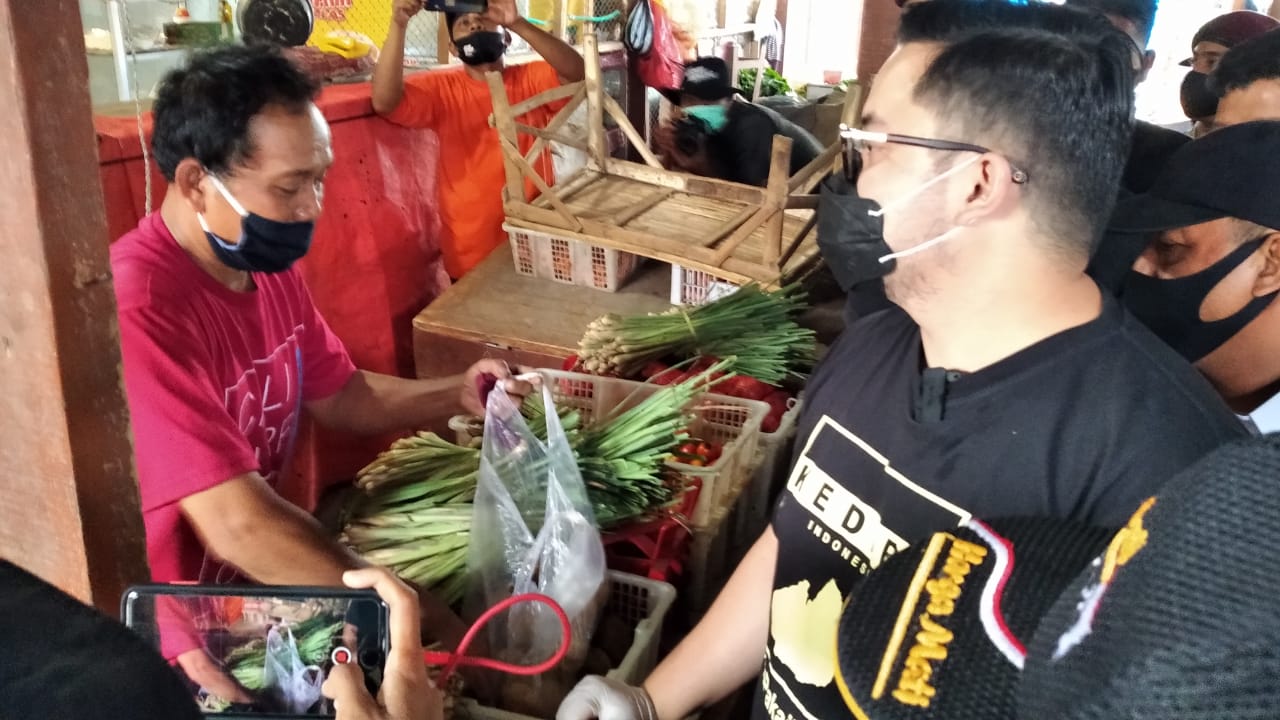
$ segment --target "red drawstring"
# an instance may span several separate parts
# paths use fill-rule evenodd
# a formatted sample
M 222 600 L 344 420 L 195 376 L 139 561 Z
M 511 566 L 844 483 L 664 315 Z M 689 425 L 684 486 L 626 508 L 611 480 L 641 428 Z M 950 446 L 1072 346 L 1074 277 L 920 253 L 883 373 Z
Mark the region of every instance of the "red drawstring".
M 529 593 L 507 598 L 483 613 L 469 629 L 454 652 L 424 651 L 424 662 L 429 665 L 444 665 L 443 669 L 436 683 L 437 687 L 446 687 L 448 681 L 459 665 L 480 667 L 514 675 L 529 676 L 541 674 L 554 668 L 568 653 L 571 642 L 571 624 L 565 612 L 552 598 L 541 594 Z M 513 606 L 525 602 L 537 602 L 549 606 L 560 621 L 562 632 L 562 642 L 556 653 L 549 659 L 539 664 L 530 666 L 516 665 L 491 659 L 467 656 L 466 651 L 482 627 L 496 615 Z

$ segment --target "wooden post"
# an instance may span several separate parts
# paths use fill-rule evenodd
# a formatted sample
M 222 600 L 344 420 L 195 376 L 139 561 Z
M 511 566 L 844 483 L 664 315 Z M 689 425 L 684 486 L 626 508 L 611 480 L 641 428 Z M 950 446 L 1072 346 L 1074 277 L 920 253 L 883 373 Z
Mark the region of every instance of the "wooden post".
M 551 31 L 553 35 L 562 40 L 567 41 L 568 13 L 568 0 L 560 0 L 554 4 L 554 14 Z
M 437 13 L 438 20 L 437 35 L 437 62 L 441 65 L 447 65 L 451 59 L 451 52 L 452 40 L 444 13 Z
M 108 259 L 107 226 L 92 123 L 80 12 L 76 0 L 45 0 L 37 11 L 23 0 L 0 0 L 0 95 L 7 104 L 0 117 L 0 229 L 6 260 L 0 264 L 0 554 L 106 613 L 116 616 L 124 587 L 148 579 L 145 544 L 122 379 L 115 304 Z
M 586 96 L 588 108 L 588 131 L 589 165 L 593 169 L 603 169 L 607 167 L 608 155 L 608 142 L 605 134 L 604 121 L 603 85 L 601 75 L 598 40 L 594 31 L 586 34 L 584 38 L 584 51 Z
M 493 122 L 500 139 L 517 149 L 516 154 L 518 155 L 519 141 L 505 86 L 500 72 L 487 72 L 486 77 L 490 90 L 493 108 Z M 506 181 L 503 200 L 508 203 L 521 202 L 525 201 L 524 186 L 521 170 L 504 146 L 503 153 Z
M 896 4 L 887 0 L 870 0 L 863 4 L 858 50 L 857 75 L 859 79 L 871 78 L 877 73 L 896 46 L 896 30 L 899 23 L 902 11 Z
M 766 206 L 775 212 L 770 217 L 765 233 L 763 257 L 763 265 L 770 266 L 777 264 L 782 251 L 784 212 L 787 202 L 791 149 L 792 143 L 791 139 L 781 135 L 775 135 L 773 140 L 771 165 L 767 185 Z

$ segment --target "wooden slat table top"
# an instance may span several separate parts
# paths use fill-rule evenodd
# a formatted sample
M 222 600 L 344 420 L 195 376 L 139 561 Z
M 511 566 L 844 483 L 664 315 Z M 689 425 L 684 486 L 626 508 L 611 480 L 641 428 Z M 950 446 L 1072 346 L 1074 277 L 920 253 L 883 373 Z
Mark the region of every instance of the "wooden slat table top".
M 660 311 L 669 308 L 670 265 L 650 261 L 617 293 L 563 284 L 548 279 L 527 277 L 516 273 L 509 246 L 504 245 L 421 312 L 414 320 L 415 332 L 433 333 L 483 343 L 495 343 L 517 349 L 562 357 L 574 353 L 587 325 L 596 318 L 607 313 L 633 314 Z

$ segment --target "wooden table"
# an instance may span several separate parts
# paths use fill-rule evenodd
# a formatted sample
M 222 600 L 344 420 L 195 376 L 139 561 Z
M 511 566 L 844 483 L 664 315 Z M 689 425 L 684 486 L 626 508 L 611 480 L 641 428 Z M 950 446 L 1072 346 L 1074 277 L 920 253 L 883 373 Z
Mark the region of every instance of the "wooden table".
M 419 378 L 440 377 L 459 373 L 481 358 L 492 358 L 535 367 L 558 367 L 564 358 L 576 352 L 578 342 L 590 322 L 605 313 L 636 314 L 669 309 L 670 266 L 650 261 L 617 294 L 516 274 L 509 246 L 504 245 L 414 318 L 413 326 L 416 369 Z

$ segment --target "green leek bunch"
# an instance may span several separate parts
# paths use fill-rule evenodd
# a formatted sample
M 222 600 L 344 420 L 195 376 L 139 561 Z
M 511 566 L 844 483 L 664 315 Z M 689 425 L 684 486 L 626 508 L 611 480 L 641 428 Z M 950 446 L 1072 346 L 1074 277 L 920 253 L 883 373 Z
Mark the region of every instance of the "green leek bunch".
M 668 358 L 686 359 L 698 356 L 730 359 L 727 371 L 750 376 L 768 384 L 779 385 L 789 378 L 802 379 L 814 363 L 816 342 L 814 331 L 800 327 L 796 321 L 805 308 L 804 295 L 795 284 L 770 292 L 756 284 L 749 284 L 728 295 L 708 304 L 691 308 L 676 308 L 660 313 L 638 316 L 604 315 L 591 323 L 579 344 L 579 359 L 585 371 L 594 374 L 636 378 L 647 363 Z
M 460 600 L 465 590 L 465 570 L 474 495 L 479 471 L 479 449 L 451 444 L 433 433 L 422 432 L 398 441 L 357 474 L 356 486 L 365 492 L 355 505 L 339 539 L 369 562 L 390 568 L 405 580 L 428 589 L 450 605 Z

